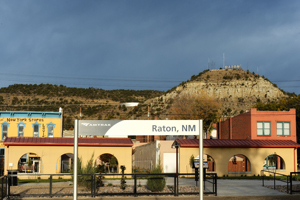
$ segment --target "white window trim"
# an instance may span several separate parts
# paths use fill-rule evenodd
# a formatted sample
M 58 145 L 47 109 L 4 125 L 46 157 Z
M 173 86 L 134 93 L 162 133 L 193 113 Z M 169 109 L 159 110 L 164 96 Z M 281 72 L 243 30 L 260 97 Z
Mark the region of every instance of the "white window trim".
M 257 121 L 256 126 L 257 124 L 256 128 L 257 126 L 257 136 L 271 136 L 271 122 L 269 121 Z M 258 123 L 262 123 L 262 129 L 261 127 L 262 133 L 262 135 L 258 135 L 258 131 L 259 127 L 258 129 Z M 269 128 L 270 126 L 269 130 L 269 134 L 265 134 L 265 130 L 268 128 L 265 128 L 265 124 L 268 123 L 269 123 Z
M 291 134 L 291 125 L 289 124 L 292 124 L 288 121 L 278 121 L 276 124 L 276 132 L 277 136 L 290 136 Z M 285 133 L 284 129 L 285 131 L 284 125 L 288 123 L 289 125 L 289 134 L 287 135 L 283 134 Z M 282 128 L 278 128 L 277 126 L 278 124 L 282 124 Z M 281 131 L 282 134 L 278 134 L 278 130 L 282 130 Z
M 5 125 L 7 129 L 6 133 L 6 137 L 8 137 L 8 129 L 10 124 L 5 121 L 1 124 L 2 130 L 2 135 L 1 139 L 2 141 L 6 139 L 2 136 L 4 136 L 4 131 L 3 130 Z
M 33 130 L 33 137 L 39 137 L 40 125 L 39 123 L 35 122 L 36 123 L 32 124 Z M 37 136 L 35 136 L 35 126 L 38 126 Z
M 51 121 L 48 125 L 47 123 L 47 130 L 48 128 L 47 133 L 47 137 L 54 137 L 54 135 L 55 123 L 54 125 Z M 49 136 L 49 127 L 52 127 L 53 132 L 51 136 Z

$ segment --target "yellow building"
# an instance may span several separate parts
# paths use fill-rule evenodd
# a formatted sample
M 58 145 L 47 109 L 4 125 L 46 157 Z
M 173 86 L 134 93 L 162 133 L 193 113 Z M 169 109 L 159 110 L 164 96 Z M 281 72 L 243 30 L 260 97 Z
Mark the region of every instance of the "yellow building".
M 288 175 L 292 172 L 297 172 L 297 149 L 300 145 L 290 140 L 258 140 L 214 139 L 205 139 L 203 142 L 203 155 L 204 161 L 207 161 L 209 167 L 207 171 L 210 172 L 216 172 L 218 176 L 224 176 L 259 175 L 262 169 L 275 170 L 280 173 Z M 197 157 L 199 154 L 199 139 L 176 139 L 172 146 L 178 146 L 179 162 L 179 173 L 192 173 L 193 169 L 190 165 L 190 160 L 191 156 Z
M 4 166 L 5 158 L 5 153 L 6 155 L 5 148 L 3 142 L 7 137 L 62 137 L 63 120 L 62 113 L 62 109 L 60 109 L 59 112 L 48 112 L 26 111 L 0 111 L 0 145 L 0 175 L 3 175 Z
M 18 137 L 8 137 L 4 142 L 6 149 L 5 172 L 8 170 L 18 170 L 18 173 L 30 173 L 53 174 L 69 172 L 73 166 L 73 162 L 74 138 L 64 138 L 60 137 L 56 138 Z M 104 166 L 107 172 L 120 172 L 120 166 L 124 165 L 126 168 L 125 173 L 132 173 L 132 148 L 133 144 L 130 138 L 78 138 L 78 157 L 82 159 L 83 165 L 86 165 L 93 155 L 93 164 L 97 166 L 100 165 Z M 112 166 L 111 158 L 115 158 L 114 166 Z

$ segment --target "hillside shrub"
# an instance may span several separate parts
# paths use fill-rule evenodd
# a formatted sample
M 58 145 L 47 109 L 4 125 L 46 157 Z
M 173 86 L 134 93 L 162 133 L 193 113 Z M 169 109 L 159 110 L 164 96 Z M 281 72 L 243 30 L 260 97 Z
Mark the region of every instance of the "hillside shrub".
M 155 192 L 162 191 L 164 188 L 166 184 L 166 181 L 163 175 L 151 175 L 147 177 L 147 181 L 146 185 L 148 189 L 149 189 L 153 192 Z M 150 173 L 151 174 L 161 174 L 162 172 L 161 167 L 158 165 L 152 169 Z

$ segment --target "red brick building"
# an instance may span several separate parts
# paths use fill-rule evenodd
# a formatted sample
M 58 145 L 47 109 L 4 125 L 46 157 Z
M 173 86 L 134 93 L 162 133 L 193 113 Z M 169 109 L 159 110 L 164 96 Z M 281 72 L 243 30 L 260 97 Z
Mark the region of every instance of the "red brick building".
M 217 139 L 234 139 L 257 140 L 291 140 L 297 143 L 296 130 L 296 109 L 291 109 L 288 111 L 259 111 L 255 108 L 251 108 L 250 111 L 228 119 L 224 121 L 220 121 L 217 125 Z

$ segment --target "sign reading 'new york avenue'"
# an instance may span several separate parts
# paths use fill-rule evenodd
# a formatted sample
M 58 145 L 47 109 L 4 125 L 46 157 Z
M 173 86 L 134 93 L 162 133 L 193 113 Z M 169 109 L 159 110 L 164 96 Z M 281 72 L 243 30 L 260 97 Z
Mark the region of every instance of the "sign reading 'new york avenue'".
M 199 129 L 199 120 L 79 120 L 79 135 L 107 135 L 111 136 L 130 135 L 198 135 L 200 130 Z

